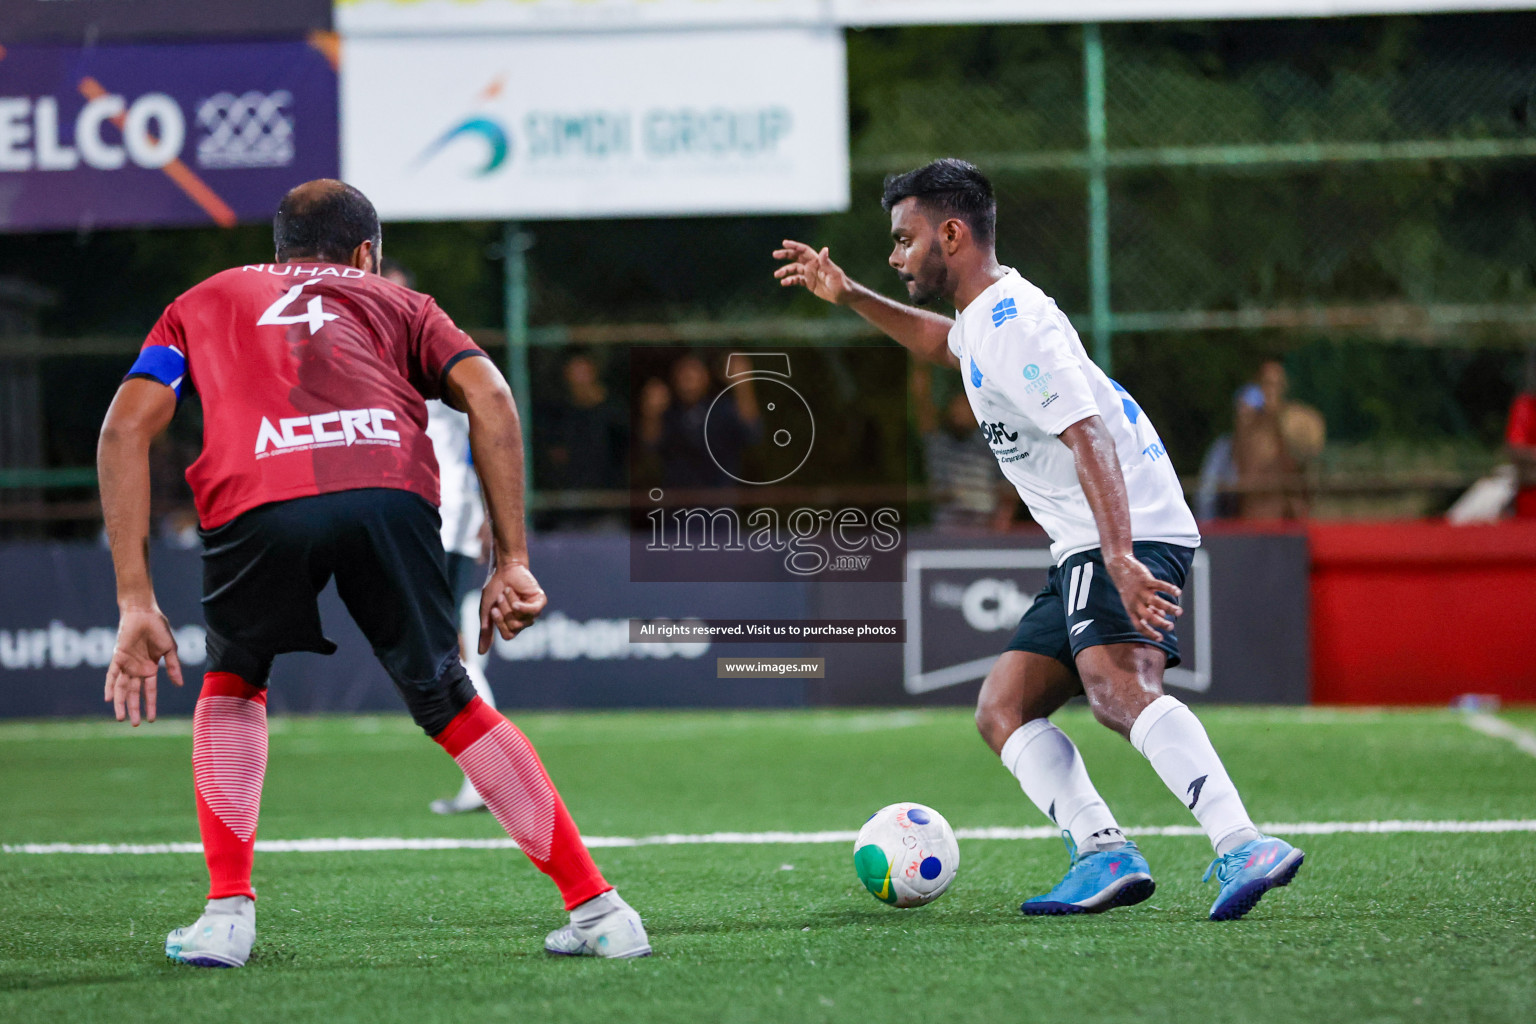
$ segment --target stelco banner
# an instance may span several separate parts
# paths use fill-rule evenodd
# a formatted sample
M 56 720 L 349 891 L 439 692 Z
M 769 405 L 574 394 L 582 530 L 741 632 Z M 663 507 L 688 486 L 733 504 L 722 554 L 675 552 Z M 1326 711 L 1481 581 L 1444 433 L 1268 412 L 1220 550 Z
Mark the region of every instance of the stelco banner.
M 410 39 L 352 38 L 345 45 L 342 81 L 344 177 L 370 195 L 383 218 L 398 220 L 540 218 L 835 211 L 849 203 L 844 44 L 836 30 L 756 30 Z
M 321 38 L 315 42 L 255 42 L 198 44 L 6 47 L 0 60 L 0 231 L 19 231 L 136 226 L 230 224 L 269 219 L 283 193 L 299 181 L 338 174 L 336 70 Z

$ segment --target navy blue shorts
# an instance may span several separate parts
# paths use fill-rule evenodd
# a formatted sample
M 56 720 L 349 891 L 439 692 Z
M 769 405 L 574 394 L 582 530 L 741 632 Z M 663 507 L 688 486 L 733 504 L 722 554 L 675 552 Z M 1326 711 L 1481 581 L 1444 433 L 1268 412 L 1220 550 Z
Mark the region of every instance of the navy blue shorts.
M 1101 551 L 1095 548 L 1069 556 L 1063 563 L 1050 569 L 1047 584 L 1021 619 L 1007 650 L 1025 651 L 1055 658 L 1074 671 L 1076 654 L 1089 647 L 1132 642 L 1152 645 L 1166 652 L 1168 669 L 1180 664 L 1176 629 L 1162 630 L 1163 639 L 1154 643 L 1136 630 L 1104 566 Z M 1132 551 L 1157 579 L 1184 588 L 1196 549 L 1158 542 L 1134 542 Z

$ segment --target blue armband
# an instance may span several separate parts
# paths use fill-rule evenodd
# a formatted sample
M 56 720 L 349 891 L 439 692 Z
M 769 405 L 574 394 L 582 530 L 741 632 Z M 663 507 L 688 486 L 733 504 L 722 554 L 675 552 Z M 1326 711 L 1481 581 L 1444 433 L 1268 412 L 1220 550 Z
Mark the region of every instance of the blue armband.
M 176 347 L 155 345 L 143 348 L 124 379 L 141 378 L 152 379 L 173 389 L 179 403 L 183 395 L 183 386 L 186 370 L 186 360 L 184 354 Z

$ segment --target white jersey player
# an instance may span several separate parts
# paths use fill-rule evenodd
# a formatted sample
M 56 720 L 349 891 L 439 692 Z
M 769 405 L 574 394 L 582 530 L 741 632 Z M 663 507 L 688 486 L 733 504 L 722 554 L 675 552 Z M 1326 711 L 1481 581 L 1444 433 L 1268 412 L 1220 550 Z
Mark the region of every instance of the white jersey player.
M 468 417 L 439 401 L 429 401 L 426 433 L 432 444 L 439 467 L 441 534 L 446 555 L 449 582 L 459 606 L 461 655 L 468 675 L 478 695 L 494 709 L 494 696 L 484 671 L 486 656 L 479 653 L 475 644 L 464 644 L 463 637 L 476 635 L 479 608 L 473 597 L 485 573 L 483 565 L 483 532 L 486 521 L 482 496 L 470 453 Z M 430 806 L 435 813 L 450 814 L 486 809 L 484 802 L 466 775 L 456 796 L 434 800 Z
M 1260 835 L 1197 717 L 1181 701 L 1161 691 L 1164 669 L 1178 664 L 1177 604 L 1200 535 L 1156 429 L 1132 396 L 1091 361 L 1067 318 L 1041 290 L 995 260 L 996 204 L 991 184 L 972 164 L 941 160 L 886 180 L 883 205 L 891 213 L 893 248 L 889 261 L 918 305 L 943 298 L 958 311 L 954 320 L 892 301 L 851 280 L 822 250 L 787 240 L 774 256 L 786 262 L 775 273 L 784 286 L 801 286 L 827 301 L 848 306 L 924 360 L 960 369 L 969 402 L 1001 469 L 1052 541 L 1054 568 L 980 690 L 976 718 L 983 737 L 1040 810 L 1063 830 L 1072 862 L 1057 887 L 1022 904 L 1025 915 L 1093 913 L 1144 902 L 1156 888 L 1148 865 L 1094 788 L 1076 746 L 1048 717 L 1072 697 L 1084 693 L 1098 721 L 1127 738 L 1205 829 L 1213 845 L 1220 892 L 1209 913 L 1213 921 L 1242 917 L 1272 888 L 1290 883 L 1304 855 L 1284 840 Z

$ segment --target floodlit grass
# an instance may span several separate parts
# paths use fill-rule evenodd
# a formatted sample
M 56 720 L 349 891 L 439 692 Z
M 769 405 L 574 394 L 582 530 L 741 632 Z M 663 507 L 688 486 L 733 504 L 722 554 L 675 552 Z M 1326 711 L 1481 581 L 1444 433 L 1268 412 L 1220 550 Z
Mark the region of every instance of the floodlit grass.
M 164 932 L 197 916 L 206 879 L 197 855 L 108 856 L 0 854 L 0 1020 L 265 1020 L 388 1021 L 848 1021 L 913 1016 L 942 1020 L 1335 1021 L 1528 1021 L 1536 1017 L 1536 882 L 1528 854 L 1532 833 L 1307 836 L 1304 871 L 1242 922 L 1220 925 L 1204 920 L 1215 888 L 1198 882 L 1210 850 L 1201 838 L 1143 838 L 1160 888 L 1147 905 L 1087 919 L 1022 919 L 1016 904 L 1055 883 L 1066 862 L 1054 841 L 963 841 L 960 874 L 950 893 L 929 908 L 896 912 L 860 889 L 845 845 L 659 846 L 595 851 L 603 870 L 645 917 L 657 955 L 636 963 L 548 960 L 541 937 L 564 919 L 553 887 L 513 850 L 258 855 L 259 941 L 243 971 L 200 971 L 163 960 Z M 514 716 L 538 746 L 584 833 L 601 837 L 683 832 L 855 829 L 875 807 L 907 798 L 935 805 L 958 827 L 1044 824 L 959 711 L 905 712 L 671 713 Z M 1465 727 L 1452 713 L 1220 709 L 1201 713 L 1257 819 L 1268 821 L 1536 818 L 1536 758 Z M 194 841 L 188 723 L 168 720 L 133 732 L 103 723 L 0 723 L 0 843 Z M 275 719 L 260 838 L 500 835 L 489 815 L 437 818 L 425 806 L 457 785 L 455 766 L 404 718 Z M 1192 822 L 1138 754 L 1078 711 L 1059 718 L 1081 746 L 1102 792 L 1128 827 Z

